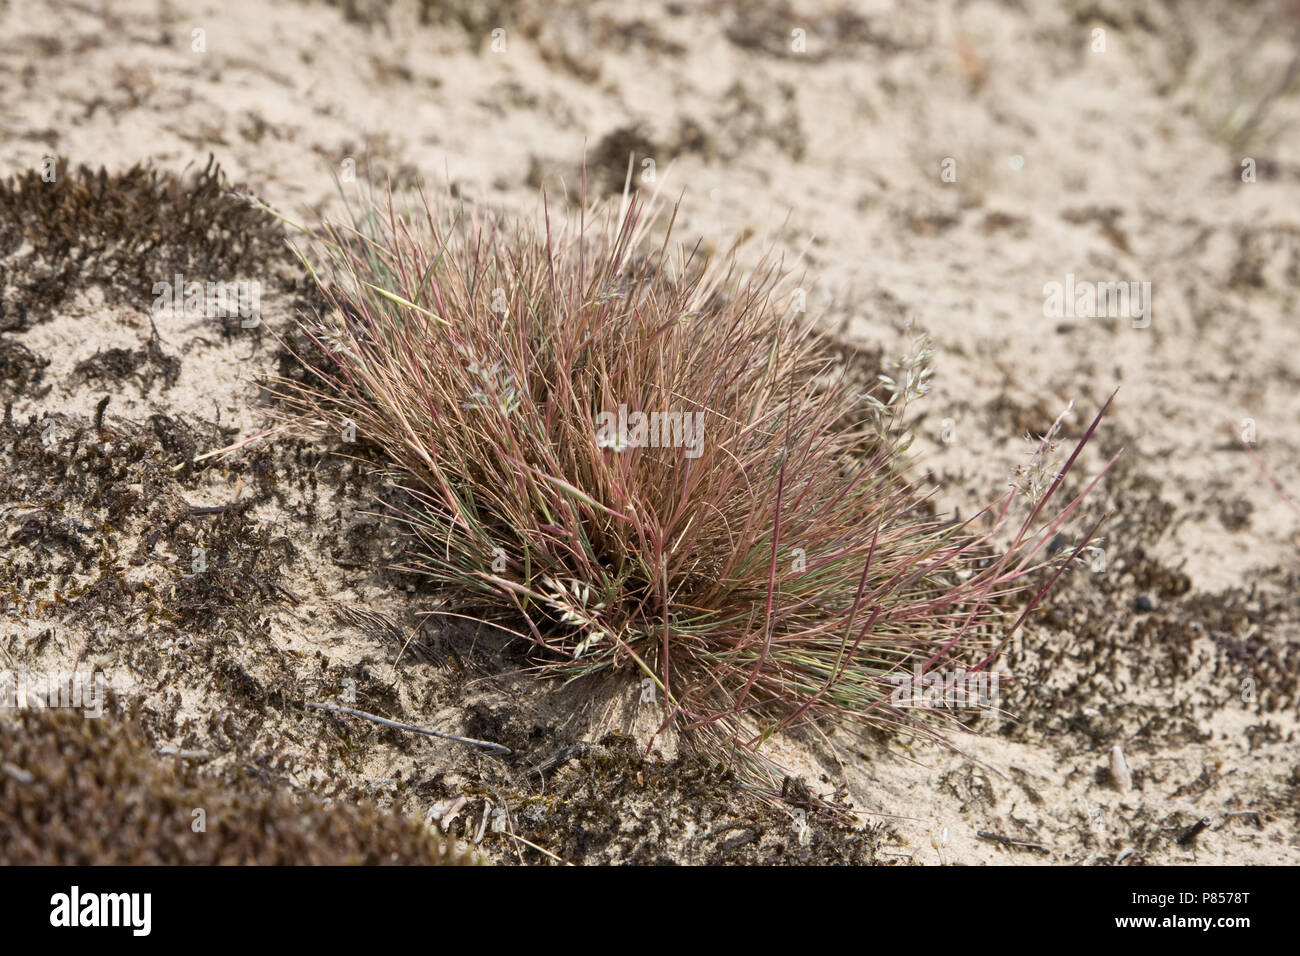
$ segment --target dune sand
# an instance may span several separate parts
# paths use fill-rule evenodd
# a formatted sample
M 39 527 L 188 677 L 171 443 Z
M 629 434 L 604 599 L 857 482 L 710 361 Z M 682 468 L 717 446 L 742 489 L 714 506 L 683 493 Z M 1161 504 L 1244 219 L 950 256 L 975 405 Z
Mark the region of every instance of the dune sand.
M 9 271 L 0 379 L 5 399 L 0 667 L 41 673 L 104 672 L 111 700 L 133 700 L 158 747 L 185 750 L 214 778 L 256 775 L 269 786 L 400 807 L 502 861 L 551 862 L 518 836 L 566 861 L 831 861 L 934 864 L 1300 863 L 1300 753 L 1296 746 L 1300 632 L 1296 550 L 1300 543 L 1300 104 L 1294 79 L 1300 12 L 1295 3 L 947 2 L 450 2 L 422 19 L 413 3 L 0 1 L 0 174 L 22 174 L 54 156 L 119 172 L 143 160 L 179 175 L 218 160 L 231 185 L 300 220 L 341 211 L 333 176 L 428 185 L 517 215 L 537 215 L 539 185 L 556 204 L 577 193 L 584 153 L 593 193 L 619 193 L 631 153 L 636 187 L 679 199 L 678 237 L 719 248 L 746 232 L 745 262 L 770 245 L 807 276 L 809 303 L 852 361 L 869 370 L 906 347 L 909 321 L 939 348 L 934 391 L 911 412 L 920 464 L 942 510 L 968 515 L 1000 494 L 1028 446 L 1072 400 L 1065 433 L 1076 435 L 1116 387 L 1116 403 L 1079 467 L 1085 477 L 1123 449 L 1089 509 L 1108 512 L 1104 566 L 1065 579 L 1007 655 L 1009 719 L 985 719 L 950 752 L 926 743 L 850 737 L 780 740 L 776 751 L 804 787 L 852 806 L 847 823 L 755 805 L 664 735 L 642 754 L 662 715 L 615 679 L 589 693 L 530 682 L 497 636 L 454 618 L 421 618 L 432 599 L 422 583 L 385 567 L 401 550 L 393 527 L 369 512 L 378 489 L 365 464 L 333 458 L 322 436 L 281 433 L 197 466 L 185 462 L 269 427 L 259 381 L 279 368 L 275 331 L 311 302 L 309 286 L 290 258 L 268 254 L 239 273 L 187 279 L 259 282 L 262 326 L 246 329 L 166 313 L 152 321 L 146 289 L 132 302 L 83 282 L 50 315 L 18 315 Z M 347 694 L 365 712 L 508 744 L 512 759 L 298 706 Z M 1126 282 L 1140 295 L 1114 314 L 1066 308 L 1064 290 Z M 201 547 L 216 573 L 197 583 L 191 565 Z M 21 269 L 22 249 L 0 256 L 0 269 Z

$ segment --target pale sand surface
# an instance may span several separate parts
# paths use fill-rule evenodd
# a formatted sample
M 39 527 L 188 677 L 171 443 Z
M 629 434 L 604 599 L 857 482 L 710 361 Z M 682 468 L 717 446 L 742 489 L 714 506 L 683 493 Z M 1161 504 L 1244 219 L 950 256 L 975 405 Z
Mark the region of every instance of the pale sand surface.
M 362 175 L 416 181 L 522 216 L 537 214 L 537 187 L 576 189 L 584 150 L 599 189 L 621 188 L 629 148 L 652 164 L 662 194 L 681 199 L 679 238 L 720 245 L 752 229 L 741 256 L 751 263 L 768 243 L 808 277 L 809 304 L 832 333 L 871 356 L 902 352 L 908 319 L 938 346 L 935 390 L 913 412 L 920 471 L 937 483 L 939 508 L 969 514 L 997 496 L 1026 452 L 1025 432 L 1042 432 L 1071 400 L 1074 434 L 1118 386 L 1114 407 L 1080 466 L 1089 475 L 1121 447 L 1124 453 L 1093 505 L 1109 510 L 1104 574 L 1076 574 L 1039 615 L 1004 665 L 1021 679 L 1007 707 L 1022 720 L 955 740 L 962 753 L 833 735 L 833 745 L 783 740 L 776 753 L 818 793 L 841 787 L 869 830 L 880 863 L 1300 863 L 1300 753 L 1296 746 L 1300 619 L 1296 588 L 1300 519 L 1300 100 L 1295 83 L 1240 132 L 1300 50 L 1300 11 L 1273 3 L 847 3 L 502 3 L 506 18 L 421 24 L 402 6 L 366 24 L 325 3 L 0 2 L 0 174 L 18 173 L 53 155 L 117 170 L 146 159 L 178 172 L 215 156 L 233 181 L 298 220 L 339 209 L 332 177 L 351 158 Z M 288 445 L 274 438 L 186 479 L 180 506 L 222 504 L 270 469 L 286 486 L 256 499 L 246 520 L 269 540 L 289 539 L 275 581 L 298 601 L 265 598 L 256 626 L 205 620 L 207 658 L 148 621 L 92 625 L 52 599 L 9 601 L 0 623 L 5 646 L 30 668 L 103 667 L 112 688 L 166 714 L 160 743 L 210 749 L 215 769 L 257 766 L 292 785 L 349 799 L 367 791 L 418 816 L 463 791 L 472 798 L 452 828 L 473 838 L 489 791 L 509 803 L 530 785 L 465 749 L 352 725 L 347 759 L 320 745 L 320 717 L 274 706 L 225 734 L 220 715 L 289 694 L 325 696 L 313 681 L 357 680 L 364 707 L 415 724 L 523 739 L 533 762 L 610 726 L 645 741 L 659 720 L 631 705 L 578 705 L 574 694 L 493 675 L 501 669 L 402 649 L 428 599 L 374 568 L 394 546 L 392 529 L 368 515 L 364 481 L 306 483 Z M 40 389 L 4 387 L 15 418 L 90 416 L 110 391 L 107 422 L 145 423 L 153 413 L 231 430 L 197 429 L 200 453 L 268 426 L 257 381 L 277 368 L 272 337 L 225 336 L 184 317 L 158 320 L 158 336 L 183 367 L 170 389 L 131 378 L 109 386 L 74 376 L 77 364 L 110 347 L 144 348 L 150 317 L 88 292 L 47 321 L 2 334 L 49 361 Z M 1078 280 L 1151 282 L 1151 319 L 1045 317 L 1044 284 Z M 515 831 L 581 860 L 623 859 L 626 848 L 573 838 L 564 807 L 542 801 L 511 811 Z M 699 808 L 640 832 L 670 858 L 693 860 Z M 275 330 L 294 313 L 291 267 L 239 278 L 263 282 L 263 320 Z M 1107 769 L 1112 745 L 1122 745 L 1136 782 L 1120 794 Z M 5 537 L 22 549 L 23 501 L 6 495 Z M 398 622 L 397 635 L 337 612 L 361 604 Z M 173 579 L 151 560 L 123 571 L 163 592 Z M 482 845 L 493 858 L 520 860 L 516 845 L 490 829 Z M 135 553 L 143 529 L 114 528 L 120 554 Z M 768 816 L 755 846 L 794 839 Z M 184 565 L 188 555 L 165 538 L 151 553 Z M 793 28 L 807 30 L 807 52 L 790 52 Z M 1047 852 L 995 842 L 981 832 L 1035 844 Z M 1178 840 L 1202 816 L 1211 824 L 1192 841 Z M 490 31 L 505 28 L 506 50 L 492 52 Z M 1255 160 L 1257 182 L 1240 178 L 1245 157 Z M 955 160 L 956 182 L 940 180 L 944 159 Z M 100 572 L 91 561 L 72 576 L 84 582 Z M 1236 439 L 1253 427 L 1255 458 Z M 618 812 L 648 812 L 633 794 Z

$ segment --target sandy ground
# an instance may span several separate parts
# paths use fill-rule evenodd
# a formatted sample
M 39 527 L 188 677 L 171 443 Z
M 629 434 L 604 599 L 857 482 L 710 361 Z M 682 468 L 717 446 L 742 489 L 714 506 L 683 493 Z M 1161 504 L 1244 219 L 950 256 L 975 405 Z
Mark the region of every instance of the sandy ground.
M 213 776 L 257 773 L 271 784 L 341 800 L 372 799 L 437 822 L 497 861 L 564 861 L 822 861 L 984 864 L 1300 863 L 1300 753 L 1296 746 L 1300 629 L 1296 555 L 1300 540 L 1300 134 L 1295 59 L 1300 50 L 1300 8 L 1290 3 L 983 3 L 447 3 L 424 19 L 404 4 L 88 2 L 0 3 L 0 174 L 19 174 L 54 156 L 118 171 L 145 159 L 177 174 L 217 158 L 232 183 L 297 219 L 339 209 L 333 175 L 428 182 L 477 203 L 534 216 L 539 188 L 575 191 L 585 150 L 593 191 L 621 191 L 630 151 L 638 187 L 681 198 L 679 237 L 721 247 L 745 231 L 748 262 L 770 244 L 807 277 L 810 308 L 864 365 L 903 351 L 909 320 L 939 347 L 935 389 L 912 413 L 921 471 L 936 483 L 939 507 L 968 514 L 997 496 L 1037 435 L 1073 400 L 1066 431 L 1075 435 L 1116 387 L 1119 395 L 1082 469 L 1124 452 L 1090 507 L 1107 512 L 1104 568 L 1072 574 L 1008 654 L 1013 720 L 991 720 L 955 742 L 961 751 L 833 734 L 829 742 L 779 741 L 778 753 L 810 789 L 851 803 L 856 825 L 750 806 L 666 741 L 644 761 L 637 745 L 659 721 L 632 686 L 579 694 L 514 677 L 512 652 L 460 621 L 420 619 L 432 600 L 421 584 L 382 568 L 402 547 L 391 527 L 369 513 L 376 490 L 364 467 L 328 457 L 316 435 L 280 435 L 198 468 L 184 462 L 267 426 L 259 380 L 278 368 L 274 331 L 311 300 L 287 259 L 219 280 L 260 281 L 264 330 L 218 330 L 180 315 L 157 320 L 157 342 L 180 366 L 169 380 L 156 356 L 117 377 L 84 373 L 108 349 L 148 349 L 150 295 L 126 303 L 87 287 L 40 321 L 0 322 L 0 337 L 36 357 L 39 376 L 6 373 L 5 591 L 0 634 L 10 665 L 48 673 L 102 667 L 113 695 L 141 702 L 157 744 L 200 751 Z M 512 760 L 300 708 L 295 702 L 332 699 L 347 688 L 364 711 L 509 743 Z M 1051 315 L 1044 286 L 1065 282 L 1150 283 L 1145 315 Z M 227 580 L 200 594 L 186 577 L 195 547 L 206 547 Z M 87 492 L 66 476 L 77 461 L 135 498 Z M 1127 787 L 1110 770 L 1116 744 L 1132 770 Z M 39 431 L 53 417 L 61 429 L 39 457 Z M 196 519 L 189 508 L 234 502 L 240 507 Z M 112 396 L 99 430 L 90 425 L 103 395 Z

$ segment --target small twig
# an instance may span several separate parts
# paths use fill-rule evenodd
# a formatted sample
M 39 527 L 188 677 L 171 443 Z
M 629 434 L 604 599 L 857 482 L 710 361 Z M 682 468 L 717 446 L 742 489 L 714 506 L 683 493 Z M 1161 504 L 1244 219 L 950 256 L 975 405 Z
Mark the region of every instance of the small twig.
M 162 756 L 174 756 L 183 759 L 189 759 L 205 761 L 212 758 L 211 753 L 205 750 L 185 749 L 179 749 L 169 746 L 159 747 L 157 753 Z
M 103 422 L 105 411 L 110 401 L 111 395 L 104 395 L 96 406 L 94 418 L 94 425 L 97 435 L 102 437 L 103 433 Z
M 215 456 L 223 455 L 241 449 L 255 440 L 284 430 L 291 427 L 293 423 L 286 423 L 262 431 L 249 436 L 235 443 L 224 448 L 208 452 L 193 458 L 193 464 Z M 178 469 L 191 462 L 184 462 L 174 468 Z
M 235 508 L 241 505 L 248 504 L 247 500 L 237 500 L 223 505 L 203 506 L 188 505 L 189 509 L 189 513 L 193 516 L 203 516 L 220 514 Z
M 1044 845 L 1018 840 L 999 834 L 988 831 L 978 831 L 977 836 L 984 839 L 1008 846 L 1021 847 L 1034 850 L 1049 855 L 1052 851 Z
M 564 860 L 552 852 L 530 841 L 511 832 L 506 831 L 506 835 L 524 844 L 563 865 L 570 866 L 575 865 Z
M 534 767 L 528 770 L 526 776 L 530 779 L 542 779 L 546 773 L 558 768 L 576 757 L 586 756 L 590 747 L 584 743 L 579 743 L 570 747 L 561 750 Z
M 297 595 L 281 585 L 276 585 L 275 588 L 290 600 L 295 605 L 301 603 L 302 599 Z
M 1209 827 L 1212 821 L 1207 817 L 1201 819 L 1191 826 L 1186 828 L 1176 841 L 1179 846 L 1190 847 L 1202 831 Z
M 354 716 L 393 728 L 449 740 L 482 748 L 505 754 L 513 753 L 509 748 L 500 744 L 487 741 L 459 736 L 439 731 L 394 721 L 355 709 L 328 704 L 312 702 L 303 702 L 306 708 Z

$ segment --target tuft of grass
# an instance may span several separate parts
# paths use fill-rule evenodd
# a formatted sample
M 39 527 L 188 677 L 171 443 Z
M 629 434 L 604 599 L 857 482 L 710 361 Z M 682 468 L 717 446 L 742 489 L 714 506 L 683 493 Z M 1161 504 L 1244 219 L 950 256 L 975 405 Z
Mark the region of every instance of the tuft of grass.
M 1060 471 L 1053 468 L 1056 425 L 1015 487 L 979 518 L 956 524 L 935 519 L 907 475 L 902 409 L 926 391 L 930 351 L 925 341 L 864 397 L 802 310 L 800 291 L 771 258 L 745 273 L 730 254 L 708 260 L 653 233 L 654 209 L 635 199 L 619 212 L 581 209 L 563 224 L 516 225 L 421 195 L 402 210 L 392 201 L 364 206 L 349 226 L 312 229 L 302 254 L 330 304 L 324 314 L 302 325 L 314 373 L 305 384 L 284 380 L 279 390 L 289 410 L 373 440 L 392 460 L 393 480 L 409 493 L 400 521 L 418 540 L 420 557 L 406 567 L 460 592 L 468 610 L 531 641 L 540 672 L 572 679 L 621 668 L 653 682 L 672 722 L 688 742 L 738 764 L 749 781 L 770 792 L 781 777 L 759 748 L 775 733 L 806 724 L 905 728 L 938 737 L 951 711 L 910 709 L 890 701 L 898 677 L 915 672 L 985 670 L 1043 592 L 1032 594 L 1014 621 L 1005 598 L 1043 578 L 1047 547 L 1083 497 L 1055 508 L 1062 482 L 1097 421 Z M 660 434 L 658 445 L 610 425 L 621 404 L 631 412 L 674 414 L 702 425 L 702 432 Z

